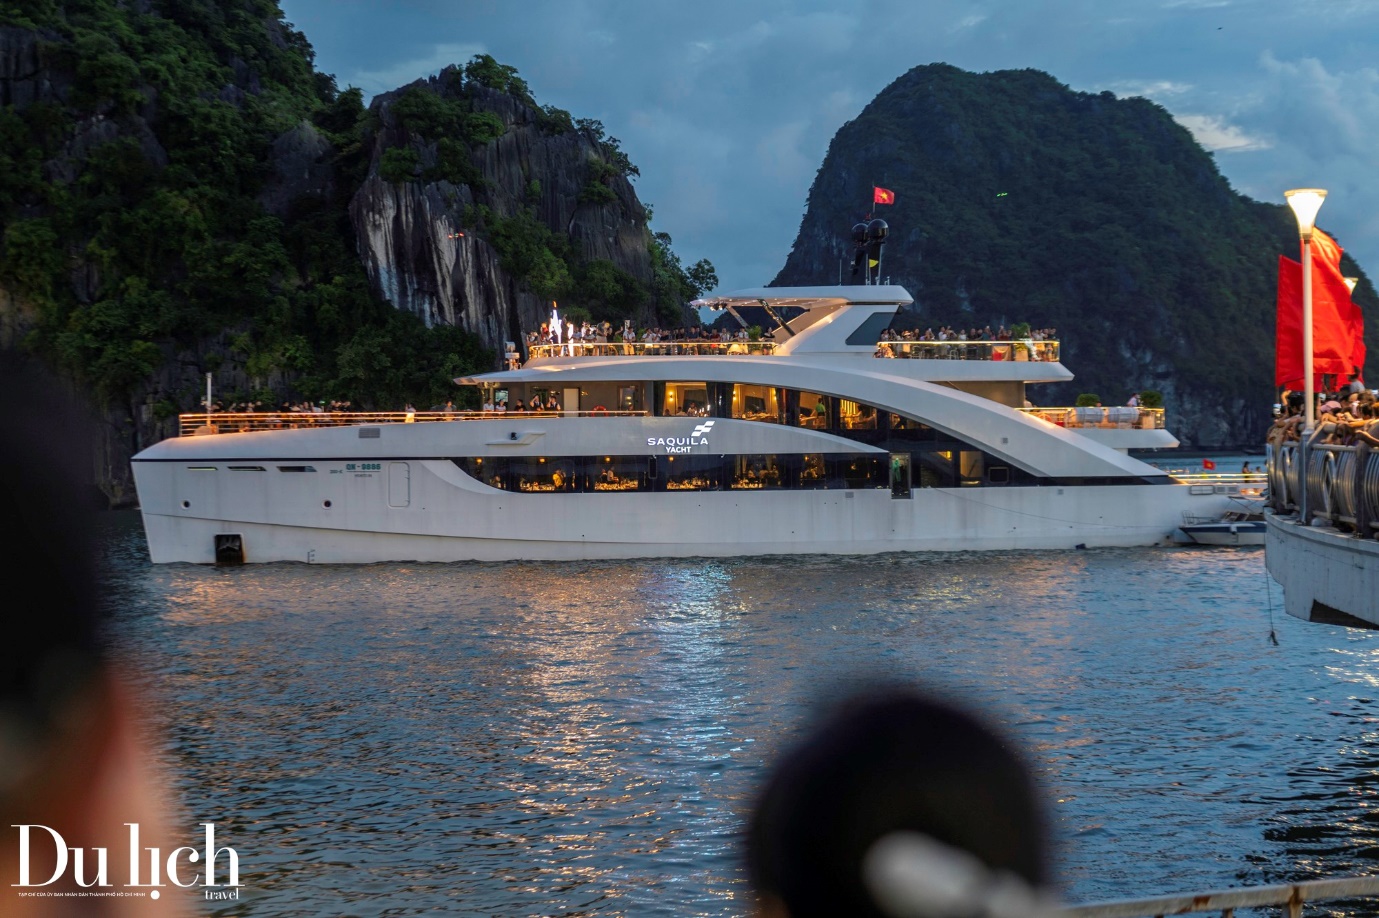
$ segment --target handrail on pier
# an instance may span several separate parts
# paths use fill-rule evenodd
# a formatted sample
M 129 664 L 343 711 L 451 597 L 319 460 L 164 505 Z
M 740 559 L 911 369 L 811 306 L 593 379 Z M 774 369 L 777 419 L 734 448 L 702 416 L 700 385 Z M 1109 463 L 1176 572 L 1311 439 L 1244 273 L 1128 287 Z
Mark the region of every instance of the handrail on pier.
M 1231 918 L 1237 908 L 1254 908 L 1266 906 L 1282 906 L 1286 918 L 1302 918 L 1304 904 L 1338 899 L 1379 897 L 1379 876 L 1366 877 L 1349 877 L 1309 881 L 1292 884 L 1246 887 L 1197 893 L 1122 900 L 1065 907 L 1046 913 L 1048 918 L 1163 918 L 1161 916 L 1218 912 L 1225 918 Z
M 1333 444 L 1315 444 L 1308 447 L 1305 469 L 1299 443 L 1291 442 L 1266 446 L 1270 506 L 1279 514 L 1300 513 L 1305 502 L 1309 519 L 1299 521 L 1309 526 L 1318 520 L 1367 538 L 1379 537 L 1379 450 L 1366 445 L 1348 446 Z

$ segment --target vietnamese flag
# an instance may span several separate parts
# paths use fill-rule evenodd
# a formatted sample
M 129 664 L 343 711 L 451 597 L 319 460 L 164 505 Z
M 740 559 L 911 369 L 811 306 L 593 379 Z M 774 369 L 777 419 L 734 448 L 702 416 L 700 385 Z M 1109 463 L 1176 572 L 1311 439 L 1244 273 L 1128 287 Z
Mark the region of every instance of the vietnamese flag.
M 1216 468 L 1216 464 L 1213 460 L 1204 458 L 1202 461 L 1203 470 L 1214 471 Z
M 895 192 L 881 187 L 874 186 L 874 204 L 894 205 L 895 201 Z
M 1347 285 L 1344 297 L 1340 297 L 1340 286 L 1345 284 L 1340 264 L 1343 251 L 1330 236 L 1316 228 L 1313 235 L 1314 279 L 1314 307 L 1316 298 L 1316 290 L 1320 285 L 1318 274 L 1326 276 L 1325 286 L 1336 303 L 1336 310 L 1351 339 L 1351 346 L 1349 350 L 1347 375 L 1359 376 L 1363 369 L 1367 353 L 1363 337 L 1363 316 L 1359 306 L 1355 304 Z

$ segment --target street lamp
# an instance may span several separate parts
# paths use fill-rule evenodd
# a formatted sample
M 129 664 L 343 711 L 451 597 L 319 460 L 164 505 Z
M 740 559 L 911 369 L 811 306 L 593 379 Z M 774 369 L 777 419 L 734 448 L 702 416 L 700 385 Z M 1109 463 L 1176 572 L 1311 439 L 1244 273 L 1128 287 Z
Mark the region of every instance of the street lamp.
M 1297 220 L 1302 247 L 1303 305 L 1302 325 L 1303 329 L 1305 416 L 1304 432 L 1308 433 L 1313 429 L 1315 421 L 1313 357 L 1313 316 L 1311 257 L 1311 243 L 1317 214 L 1327 194 L 1325 189 L 1293 189 L 1283 193 Z
M 1302 324 L 1303 328 L 1304 428 L 1300 441 L 1301 465 L 1300 484 L 1300 507 L 1302 524 L 1306 526 L 1311 524 L 1307 498 L 1307 445 L 1315 423 L 1313 316 L 1311 254 L 1311 243 L 1317 214 L 1327 194 L 1325 189 L 1305 188 L 1285 191 L 1284 195 L 1297 220 L 1302 248 L 1303 307 Z

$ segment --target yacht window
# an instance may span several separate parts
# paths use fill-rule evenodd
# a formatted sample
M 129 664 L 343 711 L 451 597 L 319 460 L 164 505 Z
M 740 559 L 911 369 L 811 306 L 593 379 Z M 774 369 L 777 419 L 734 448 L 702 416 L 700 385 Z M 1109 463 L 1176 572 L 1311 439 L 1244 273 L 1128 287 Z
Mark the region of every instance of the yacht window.
M 961 485 L 965 487 L 969 486 L 980 485 L 985 476 L 984 469 L 984 455 L 981 451 L 969 450 L 964 450 L 959 453 L 959 469 Z
M 648 466 L 647 457 L 629 457 L 601 456 L 583 460 L 583 475 L 588 484 L 585 490 L 601 492 L 630 492 L 649 490 Z
M 773 423 L 782 423 L 784 402 L 779 389 L 767 386 L 736 384 L 733 388 L 731 417 L 736 418 Z
M 665 478 L 665 487 L 667 491 L 688 491 L 719 490 L 723 456 L 709 456 L 683 455 L 683 456 L 664 456 L 663 474 Z
M 799 457 L 798 487 L 805 490 L 824 489 L 828 488 L 828 478 L 826 465 L 823 454 L 804 454 Z
M 888 457 L 866 456 L 845 456 L 837 459 L 838 475 L 842 479 L 844 487 L 848 489 L 890 488 Z
M 829 429 L 828 408 L 828 397 L 816 393 L 801 391 L 799 395 L 799 420 L 800 426 L 816 429 Z
M 780 457 L 773 455 L 738 455 L 729 457 L 733 462 L 733 468 L 730 474 L 730 490 L 758 490 L 783 488 L 787 484 L 784 465 Z
M 509 479 L 516 482 L 516 490 L 532 493 L 543 492 L 567 492 L 579 490 L 574 460 L 565 458 L 534 457 L 510 458 Z
M 877 428 L 877 411 L 871 406 L 844 399 L 839 402 L 839 411 L 841 426 L 848 430 L 872 430 Z
M 314 467 L 302 465 L 303 466 L 279 466 L 277 467 L 280 472 L 303 473 L 313 473 L 316 471 Z
M 469 457 L 461 459 L 452 460 L 471 477 L 480 482 L 494 488 L 507 489 L 506 471 L 507 459 L 502 457 L 497 458 Z
M 661 412 L 662 416 L 708 416 L 708 385 L 704 382 L 666 382 L 665 387 L 665 394 Z

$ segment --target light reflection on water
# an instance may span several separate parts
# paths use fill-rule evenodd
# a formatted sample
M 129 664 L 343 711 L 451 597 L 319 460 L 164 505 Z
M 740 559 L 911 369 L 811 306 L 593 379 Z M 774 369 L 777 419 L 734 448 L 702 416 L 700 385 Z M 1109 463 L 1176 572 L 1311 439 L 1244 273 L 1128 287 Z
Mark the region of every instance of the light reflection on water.
M 1024 742 L 1044 779 L 1061 845 L 1060 871 L 1068 897 L 1077 901 L 1365 872 L 1379 855 L 1377 637 L 1302 623 L 1282 615 L 1278 594 L 1267 592 L 1261 550 L 1172 550 L 486 565 L 267 566 L 230 569 L 149 566 L 135 519 L 116 517 L 109 537 L 118 636 L 153 694 L 190 823 L 213 820 L 243 857 L 248 900 L 219 914 L 408 914 L 437 909 L 476 914 L 745 914 L 748 903 L 737 851 L 743 816 L 767 761 L 820 699 L 855 677 L 925 678 L 999 718 Z M 1270 599 L 1281 647 L 1268 644 Z

